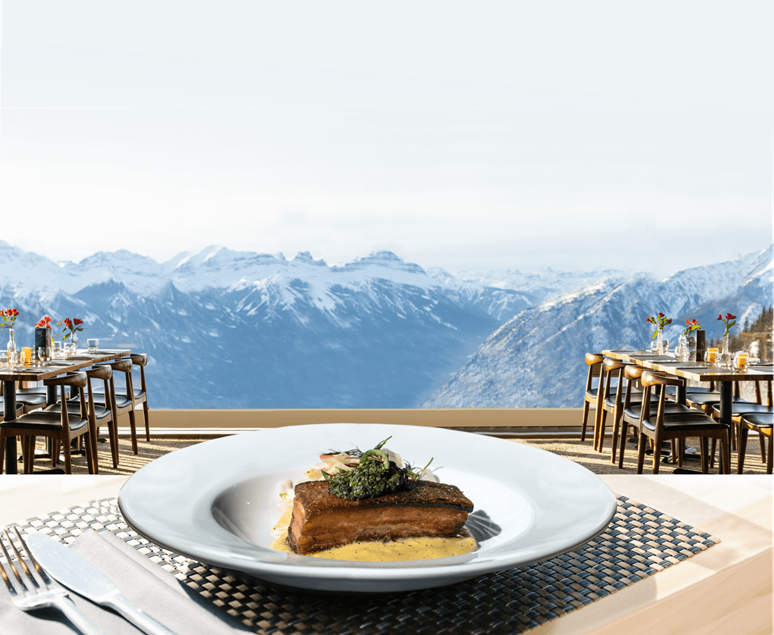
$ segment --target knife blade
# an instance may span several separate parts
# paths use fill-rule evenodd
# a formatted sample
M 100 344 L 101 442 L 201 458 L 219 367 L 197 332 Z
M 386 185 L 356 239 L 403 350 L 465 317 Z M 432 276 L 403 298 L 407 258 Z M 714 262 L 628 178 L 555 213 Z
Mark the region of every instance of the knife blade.
M 80 595 L 98 604 L 112 608 L 141 630 L 149 635 L 175 635 L 175 633 L 133 605 L 121 594 L 119 590 L 106 576 L 87 560 L 41 531 L 27 535 L 27 544 L 34 557 L 48 574 L 60 583 Z

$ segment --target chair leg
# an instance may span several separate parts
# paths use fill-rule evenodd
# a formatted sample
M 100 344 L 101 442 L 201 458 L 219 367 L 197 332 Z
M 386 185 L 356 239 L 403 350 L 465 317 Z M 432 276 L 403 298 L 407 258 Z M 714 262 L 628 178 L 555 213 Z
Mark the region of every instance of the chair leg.
M 709 459 L 709 467 L 711 470 L 714 466 L 717 439 L 713 437 L 711 440 L 711 447 Z
M 92 450 L 91 436 L 91 430 L 84 435 L 81 435 L 81 437 L 87 437 L 82 441 L 84 441 L 85 453 L 87 468 L 89 474 L 94 474 L 94 458 Z
M 590 403 L 584 399 L 583 417 L 582 422 L 582 426 L 581 441 L 584 442 L 586 435 L 587 423 L 590 407 Z
M 605 413 L 604 408 L 598 404 L 598 406 L 595 414 L 594 437 L 593 442 L 593 446 L 596 451 L 600 451 L 599 438 L 599 430 L 602 424 L 602 419 Z
M 135 411 L 130 409 L 128 414 L 129 414 L 131 433 L 131 438 L 132 450 L 135 455 L 139 454 L 138 453 L 137 439 L 136 430 L 136 420 Z
M 730 441 L 727 435 L 724 434 L 720 441 L 721 458 L 719 467 L 721 468 L 719 471 L 724 474 L 730 474 Z
M 149 419 L 149 407 L 146 399 L 143 403 L 143 409 L 145 426 L 146 434 L 146 442 L 150 442 Z
M 65 440 L 62 440 L 62 444 L 64 453 L 65 469 L 66 474 L 72 474 L 72 461 L 70 440 L 69 439 Z
M 737 461 L 738 462 L 737 471 L 738 475 L 743 473 L 748 437 L 748 430 L 747 425 L 741 425 Z
M 769 441 L 768 456 L 767 454 L 766 472 L 768 474 L 772 474 L 774 466 L 774 439 L 770 438 Z M 759 434 L 763 435 L 759 431 Z
M 699 437 L 700 446 L 701 466 L 701 470 L 702 474 L 708 474 L 709 470 L 708 457 L 708 441 L 707 437 Z
M 657 435 L 654 441 L 652 473 L 657 474 L 659 473 L 661 458 L 661 440 Z
M 614 419 L 612 436 L 611 453 L 611 463 L 615 464 L 616 460 L 616 455 L 618 439 L 619 429 L 621 417 L 621 412 L 620 414 L 617 408 L 614 414 Z
M 599 424 L 599 428 L 597 438 L 597 452 L 603 452 L 604 445 L 604 441 L 606 422 L 608 411 L 603 408 L 600 419 Z
M 620 469 L 623 469 L 624 458 L 627 430 L 628 426 L 625 420 L 622 421 L 621 438 L 621 443 L 619 453 L 619 458 L 618 465 Z
M 51 463 L 52 467 L 56 467 L 58 463 L 59 455 L 59 442 L 57 439 L 53 439 L 51 443 Z
M 112 421 L 108 424 L 109 426 L 109 432 L 113 465 L 114 469 L 118 467 L 119 461 L 118 443 L 117 428 L 117 417 L 114 417 Z
M 32 474 L 34 470 L 34 461 L 35 455 L 36 437 L 33 436 L 29 437 L 26 436 L 22 438 L 23 470 L 25 474 Z
M 638 447 L 637 470 L 637 474 L 642 474 L 643 470 L 645 454 L 645 450 L 647 442 L 645 435 L 640 432 L 639 439 Z
M 685 438 L 681 438 L 677 440 L 677 461 L 678 467 L 683 468 L 683 461 L 685 450 Z
M 758 434 L 761 456 L 761 461 L 764 465 L 767 463 L 766 454 L 766 437 L 760 431 Z M 769 447 L 769 452 L 771 452 L 771 447 Z
M 98 435 L 97 429 L 89 432 L 89 442 L 91 446 L 92 450 L 92 455 L 94 474 L 99 474 L 99 464 L 97 443 Z
M 6 436 L 0 433 L 0 474 L 4 474 L 5 454 L 5 446 Z

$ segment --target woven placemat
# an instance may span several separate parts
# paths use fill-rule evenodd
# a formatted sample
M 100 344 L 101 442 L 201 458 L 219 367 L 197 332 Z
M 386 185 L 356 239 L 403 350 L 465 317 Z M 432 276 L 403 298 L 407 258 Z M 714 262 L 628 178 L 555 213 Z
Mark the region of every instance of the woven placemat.
M 403 593 L 370 595 L 322 594 L 269 586 L 251 577 L 206 565 L 157 546 L 136 533 L 122 518 L 115 498 L 100 500 L 37 517 L 19 525 L 21 529 L 46 527 L 50 534 L 67 543 L 88 528 L 110 531 L 213 603 L 239 619 L 256 632 L 289 635 L 299 633 L 326 634 L 447 633 L 470 635 L 485 633 L 522 633 L 617 591 L 712 546 L 720 540 L 649 507 L 619 495 L 617 514 L 604 532 L 577 550 L 540 563 L 491 574 L 448 587 Z

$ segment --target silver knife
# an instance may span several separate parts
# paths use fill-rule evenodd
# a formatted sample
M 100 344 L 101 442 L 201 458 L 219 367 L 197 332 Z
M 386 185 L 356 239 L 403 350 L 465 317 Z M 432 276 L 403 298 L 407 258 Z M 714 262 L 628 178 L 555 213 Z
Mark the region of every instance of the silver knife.
M 176 634 L 126 600 L 115 585 L 91 563 L 61 543 L 41 532 L 30 533 L 26 538 L 30 550 L 36 559 L 46 572 L 60 583 L 82 596 L 98 604 L 112 608 L 148 635 L 174 635 Z

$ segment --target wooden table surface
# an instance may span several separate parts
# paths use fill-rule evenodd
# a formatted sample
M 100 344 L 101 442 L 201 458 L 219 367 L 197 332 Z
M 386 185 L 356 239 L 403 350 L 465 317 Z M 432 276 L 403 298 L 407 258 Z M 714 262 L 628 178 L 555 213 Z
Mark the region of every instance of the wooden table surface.
M 620 351 L 606 350 L 601 353 L 616 360 L 631 362 L 650 369 L 698 382 L 721 381 L 765 381 L 774 379 L 774 375 L 771 364 L 756 366 L 751 366 L 745 371 L 737 371 L 706 363 L 707 362 L 676 361 L 673 355 L 653 356 L 643 351 Z
M 93 354 L 84 349 L 80 349 L 75 356 L 69 358 L 57 359 L 46 362 L 42 365 L 16 365 L 11 367 L 5 366 L 0 368 L 0 381 L 40 381 L 85 368 L 95 364 L 113 360 L 127 356 L 132 352 L 128 349 L 102 349 Z
M 530 635 L 590 634 L 620 635 L 709 633 L 738 635 L 771 633 L 774 629 L 772 586 L 774 539 L 772 531 L 772 498 L 774 494 L 774 477 L 761 475 L 722 476 L 718 475 L 601 475 L 601 479 L 617 494 L 627 496 L 720 538 L 720 543 L 682 562 L 569 614 L 530 631 Z M 69 476 L 0 475 L 0 526 L 92 500 L 116 496 L 128 476 Z

